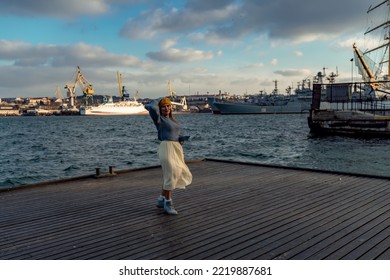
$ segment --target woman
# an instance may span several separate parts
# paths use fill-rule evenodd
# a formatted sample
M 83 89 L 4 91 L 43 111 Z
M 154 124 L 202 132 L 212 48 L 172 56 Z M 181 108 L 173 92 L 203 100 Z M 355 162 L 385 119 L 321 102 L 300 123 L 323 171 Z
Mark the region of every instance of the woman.
M 185 189 L 192 181 L 192 175 L 184 161 L 184 156 L 181 144 L 183 141 L 188 139 L 189 137 L 180 136 L 180 125 L 172 116 L 172 104 L 169 98 L 163 98 L 158 103 L 155 99 L 145 106 L 148 111 L 158 131 L 158 139 L 161 141 L 158 152 L 160 162 L 162 167 L 163 175 L 163 180 L 162 193 L 157 201 L 157 207 L 163 208 L 167 214 L 173 215 L 177 215 L 178 213 L 173 205 L 172 196 L 172 191 L 175 189 Z

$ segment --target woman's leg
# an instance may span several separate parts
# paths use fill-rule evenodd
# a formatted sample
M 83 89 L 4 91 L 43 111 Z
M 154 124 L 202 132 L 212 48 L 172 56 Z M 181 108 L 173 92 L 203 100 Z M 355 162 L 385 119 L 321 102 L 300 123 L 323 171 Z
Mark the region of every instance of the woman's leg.
M 164 196 L 167 200 L 171 200 L 172 198 L 172 191 L 170 190 L 162 190 L 162 196 Z
M 165 212 L 171 215 L 177 215 L 178 213 L 175 209 L 173 205 L 172 198 L 172 191 L 170 190 L 164 190 L 163 189 L 162 194 L 165 198 L 164 203 L 164 208 Z

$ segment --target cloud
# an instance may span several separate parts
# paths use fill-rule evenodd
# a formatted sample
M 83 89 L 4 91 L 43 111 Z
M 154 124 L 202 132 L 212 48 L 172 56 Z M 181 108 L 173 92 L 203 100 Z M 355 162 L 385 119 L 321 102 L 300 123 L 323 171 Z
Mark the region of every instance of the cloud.
M 173 46 L 176 45 L 177 41 L 172 39 L 169 39 L 164 42 L 163 43 L 161 47 L 163 49 L 168 49 Z
M 303 0 L 261 0 L 255 1 L 249 0 L 198 1 L 192 0 L 180 8 L 171 8 L 171 10 L 165 10 L 161 8 L 146 11 L 137 17 L 131 18 L 122 29 L 121 34 L 131 39 L 151 39 L 163 33 L 180 34 L 193 34 L 191 38 L 201 39 L 207 42 L 217 44 L 231 42 L 251 34 L 267 34 L 272 40 L 287 40 L 299 43 L 313 41 L 318 39 L 325 40 L 355 29 L 357 24 L 361 24 L 361 17 L 355 15 L 362 15 L 366 12 L 367 4 L 362 1 L 348 0 L 340 1 L 332 0 L 328 1 L 318 0 L 307 1 Z M 201 32 L 197 29 L 201 27 Z
M 135 57 L 130 55 L 120 55 L 111 53 L 104 49 L 103 48 L 82 43 L 71 45 L 46 45 L 42 44 L 38 45 L 34 45 L 18 41 L 12 41 L 0 40 L 0 60 L 6 61 L 17 66 L 47 66 L 58 67 L 82 65 L 86 67 L 93 67 L 106 66 L 104 67 L 116 66 L 139 67 L 143 65 L 142 61 Z
M 307 0 L 260 0 L 256 1 L 248 0 L 223 0 L 207 1 L 189 0 L 185 2 L 183 6 L 175 7 L 172 3 L 156 6 L 159 1 L 129 0 L 97 0 L 91 1 L 65 0 L 3 0 L 0 5 L 0 14 L 30 17 L 45 17 L 74 18 L 85 16 L 105 15 L 120 5 L 121 9 L 126 8 L 130 10 L 142 7 L 143 12 L 135 16 L 129 14 L 129 18 L 120 31 L 121 35 L 130 39 L 142 39 L 147 40 L 167 34 L 192 35 L 192 39 L 200 40 L 214 44 L 222 44 L 228 42 L 235 42 L 251 34 L 266 35 L 273 40 L 287 40 L 299 43 L 317 40 L 327 40 L 336 36 L 354 29 L 361 23 L 361 17 L 356 15 L 362 15 L 366 12 L 368 5 L 365 1 L 345 0 L 341 1 L 331 0 L 327 1 L 319 0 L 305 1 Z
M 100 0 L 88 1 L 68 0 L 3 0 L 0 4 L 0 15 L 5 15 L 3 22 L 7 23 L 7 17 L 12 17 L 13 22 L 18 21 L 13 16 L 26 17 L 25 26 L 18 26 L 19 30 L 29 30 L 27 19 L 35 20 L 42 17 L 59 18 L 54 24 L 66 29 L 35 30 L 29 34 L 6 32 L 0 39 L 0 96 L 33 95 L 45 95 L 55 89 L 54 82 L 65 83 L 78 64 L 85 71 L 89 80 L 95 85 L 98 93 L 110 87 L 116 90 L 115 71 L 123 68 L 123 76 L 128 75 L 128 88 L 139 88 L 143 97 L 157 94 L 159 88 L 166 89 L 166 80 L 174 78 L 180 82 L 174 83 L 175 91 L 180 92 L 181 86 L 187 94 L 190 84 L 211 92 L 219 89 L 237 93 L 247 89 L 256 91 L 268 84 L 261 77 L 269 77 L 271 86 L 274 74 L 282 76 L 280 83 L 290 83 L 290 77 L 307 77 L 309 70 L 299 70 L 295 68 L 316 64 L 315 68 L 325 66 L 339 54 L 344 54 L 345 48 L 350 49 L 354 41 L 350 38 L 364 29 L 359 27 L 365 23 L 364 16 L 369 5 L 366 1 L 346 0 L 342 1 L 328 0 L 313 0 L 309 2 L 301 0 L 225 0 L 201 1 L 197 0 L 175 1 L 145 0 Z M 258 60 L 259 52 L 263 61 L 269 66 L 273 57 L 283 58 L 283 68 L 271 73 L 278 66 L 264 67 Z M 310 47 L 318 49 L 316 59 L 310 59 Z M 51 44 L 39 42 L 53 42 L 67 39 L 66 44 Z M 299 49 L 305 50 L 305 61 L 292 57 L 304 55 Z M 295 62 L 290 62 L 283 53 L 284 50 Z M 295 45 L 316 40 L 316 44 Z M 95 32 L 84 32 L 96 27 L 100 29 Z M 350 77 L 348 62 L 345 76 Z M 54 34 L 49 34 L 53 30 L 61 30 Z M 70 25 L 68 19 L 76 19 Z M 126 38 L 114 38 L 119 34 Z M 335 63 L 342 63 L 340 57 Z M 278 65 L 276 58 L 272 65 Z M 142 94 L 142 88 L 149 93 Z M 351 57 L 348 52 L 346 62 Z M 210 63 L 214 59 L 219 63 Z M 331 48 L 332 54 L 326 53 Z
M 228 1 L 223 1 L 207 1 L 208 3 L 205 1 L 188 1 L 186 6 L 181 9 L 172 8 L 171 10 L 167 11 L 160 8 L 153 10 L 149 10 L 142 13 L 138 16 L 129 19 L 120 32 L 121 35 L 132 39 L 149 39 L 159 35 L 162 33 L 177 33 L 186 34 L 190 31 L 194 31 L 201 27 L 202 29 L 206 25 L 216 28 L 219 26 L 224 26 L 228 23 L 235 17 L 238 7 L 232 0 Z
M 278 74 L 285 77 L 306 77 L 310 75 L 311 73 L 312 72 L 308 69 L 285 69 L 283 70 L 278 70 L 273 72 L 276 74 Z
M 264 67 L 264 64 L 262 63 L 252 63 L 254 64 L 249 64 L 242 67 L 242 69 L 247 70 L 259 69 Z
M 58 0 L 36 0 L 32 1 L 28 0 L 2 0 L 0 7 L 0 15 L 12 15 L 34 17 L 44 16 L 48 17 L 71 18 L 83 15 L 99 15 L 109 11 L 109 5 L 111 1 L 107 0 L 82 1 L 76 0 L 68 0 L 64 1 Z
M 294 51 L 295 56 L 300 57 L 302 57 L 304 55 L 303 52 L 296 50 L 298 51 Z
M 209 1 L 187 0 L 183 6 L 175 7 L 172 3 L 156 6 L 160 1 L 130 0 L 98 0 L 90 1 L 68 0 L 3 0 L 0 5 L 0 15 L 12 15 L 28 17 L 45 17 L 74 18 L 85 16 L 105 15 L 120 5 L 122 9 L 126 8 L 130 10 L 142 7 L 144 11 L 136 16 L 130 16 L 126 24 L 122 27 L 120 34 L 130 39 L 151 39 L 166 33 L 175 34 L 197 34 L 196 38 L 210 43 L 219 44 L 236 41 L 250 34 L 266 34 L 273 40 L 287 40 L 297 42 L 306 42 L 318 39 L 325 40 L 341 34 L 353 29 L 361 23 L 361 15 L 365 14 L 368 5 L 365 1 L 347 0 L 340 1 L 332 0 L 327 1 L 319 0 L 305 1 L 307 0 L 257 0 L 221 0 Z
M 43 44 L 35 45 L 19 41 L 14 41 L 0 40 L 0 96 L 5 97 L 18 96 L 22 97 L 31 96 L 53 96 L 55 88 L 58 84 L 65 94 L 63 87 L 66 83 L 74 81 L 74 77 L 77 66 L 81 67 L 88 80 L 94 85 L 96 94 L 117 94 L 116 71 L 124 69 L 124 72 L 131 70 L 133 75 L 140 75 L 145 72 L 149 78 L 151 75 L 155 77 L 154 73 L 156 67 L 150 62 L 141 60 L 134 56 L 125 54 L 115 54 L 110 52 L 103 48 L 82 43 L 71 45 L 55 45 Z M 140 83 L 146 83 L 145 76 L 140 76 L 140 80 L 124 81 L 129 90 L 137 89 Z M 148 88 L 156 88 L 149 85 Z
M 66 82 L 72 82 L 76 68 L 79 64 L 87 78 L 94 86 L 96 94 L 108 94 L 113 95 L 117 94 L 116 71 L 123 69 L 123 81 L 130 93 L 140 89 L 141 97 L 151 97 L 166 87 L 166 81 L 172 77 L 186 77 L 182 70 L 169 70 L 163 65 L 156 67 L 152 61 L 143 61 L 134 56 L 123 54 L 114 54 L 103 48 L 82 43 L 71 45 L 53 45 L 45 44 L 35 45 L 19 41 L 0 40 L 0 96 L 4 97 L 17 96 L 53 96 L 57 84 L 62 89 Z M 155 54 L 157 59 L 173 61 L 196 61 L 214 58 L 213 53 L 189 49 L 176 49 L 171 47 L 175 44 L 175 40 L 167 40 L 163 45 L 167 48 Z M 20 81 L 23 76 L 23 83 L 17 87 Z M 211 77 L 209 73 L 203 77 Z
M 158 52 L 148 52 L 147 55 L 150 59 L 158 61 L 167 62 L 190 62 L 207 60 L 211 60 L 214 56 L 213 52 L 209 51 L 203 51 L 199 50 L 189 49 L 165 48 Z
M 161 46 L 161 50 L 157 52 L 149 52 L 146 54 L 150 59 L 162 62 L 192 62 L 197 61 L 210 60 L 214 58 L 213 52 L 207 51 L 195 50 L 191 48 L 181 49 L 172 47 L 176 45 L 177 41 L 173 39 L 168 39 L 163 42 Z M 217 54 L 220 55 L 220 53 Z
M 308 2 L 304 0 L 294 0 L 252 1 L 248 0 L 243 2 L 242 8 L 243 18 L 243 23 L 236 28 L 242 30 L 247 26 L 252 26 L 253 31 L 261 33 L 266 32 L 271 39 L 286 39 L 292 41 L 311 41 L 322 38 L 327 39 L 330 35 L 334 36 L 355 28 L 357 23 L 361 23 L 361 17 L 355 15 L 363 15 L 367 8 L 367 4 L 362 1 L 347 0 L 341 1 L 330 0 L 330 1 L 313 0 Z

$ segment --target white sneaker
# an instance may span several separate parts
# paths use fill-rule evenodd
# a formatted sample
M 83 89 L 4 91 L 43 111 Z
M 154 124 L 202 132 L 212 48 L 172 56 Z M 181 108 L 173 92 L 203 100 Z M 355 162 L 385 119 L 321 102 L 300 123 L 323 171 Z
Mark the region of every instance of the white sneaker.
M 160 195 L 158 199 L 157 200 L 156 207 L 160 208 L 164 208 L 165 197 L 161 195 Z
M 165 199 L 164 204 L 164 209 L 167 214 L 172 215 L 177 215 L 178 213 L 173 206 L 172 200 L 169 200 Z

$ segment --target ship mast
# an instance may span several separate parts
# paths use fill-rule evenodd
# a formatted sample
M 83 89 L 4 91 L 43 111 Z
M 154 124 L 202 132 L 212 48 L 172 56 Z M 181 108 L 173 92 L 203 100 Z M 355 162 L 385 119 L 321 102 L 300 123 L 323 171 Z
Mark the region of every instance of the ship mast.
M 360 53 L 355 43 L 353 46 L 353 48 L 354 50 L 360 62 L 361 62 L 363 67 L 367 74 L 370 79 L 370 81 L 375 80 L 375 76 L 374 75 L 371 71 L 369 67 L 365 61 L 363 57 Z
M 380 28 L 387 28 L 388 35 L 384 39 L 388 41 L 382 45 L 366 51 L 362 54 L 364 55 L 382 48 L 386 47 L 387 55 L 387 66 L 387 77 L 389 77 L 390 75 L 390 20 L 386 20 L 386 21 L 378 25 L 371 28 L 364 33 L 364 35 L 365 35 L 379 29 Z M 382 2 L 373 7 L 368 8 L 367 14 L 375 10 L 383 5 L 387 3 L 388 6 L 390 6 L 390 0 L 386 0 Z M 364 64 L 362 61 L 364 69 L 366 70 L 365 62 Z M 354 49 L 356 53 L 357 49 L 354 44 Z M 371 78 L 370 74 L 367 71 L 367 73 L 370 77 Z M 388 11 L 390 11 L 389 9 L 388 7 Z M 357 51 L 358 57 L 359 55 Z

